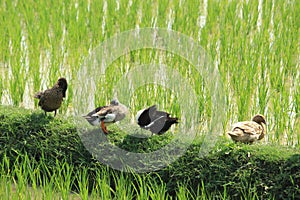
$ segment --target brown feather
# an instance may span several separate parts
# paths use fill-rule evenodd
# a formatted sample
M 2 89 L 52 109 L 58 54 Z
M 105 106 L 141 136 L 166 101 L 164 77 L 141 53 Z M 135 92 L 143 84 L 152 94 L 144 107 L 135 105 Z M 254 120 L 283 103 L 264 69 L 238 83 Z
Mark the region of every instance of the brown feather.
M 43 92 L 39 92 L 34 95 L 34 97 L 39 99 L 39 101 L 38 105 L 46 112 L 55 112 L 54 117 L 56 114 L 56 110 L 59 109 L 62 103 L 63 99 L 66 95 L 67 86 L 67 82 L 65 78 L 60 78 L 57 82 L 52 88 L 48 89 Z
M 113 99 L 111 102 L 111 104 L 106 106 L 101 107 L 98 111 L 91 115 L 91 117 L 96 117 L 96 121 L 98 118 L 100 123 L 101 121 L 101 127 L 104 133 L 107 134 L 108 132 L 106 128 L 107 125 L 120 121 L 125 118 L 125 117 L 128 112 L 128 108 L 124 105 L 120 103 L 119 102 L 117 99 Z

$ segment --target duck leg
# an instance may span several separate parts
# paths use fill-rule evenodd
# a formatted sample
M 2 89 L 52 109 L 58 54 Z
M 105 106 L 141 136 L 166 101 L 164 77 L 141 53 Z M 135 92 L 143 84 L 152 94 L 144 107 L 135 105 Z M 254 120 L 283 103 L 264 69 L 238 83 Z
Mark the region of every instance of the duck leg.
M 101 127 L 102 131 L 106 134 L 108 134 L 108 131 L 104 123 L 104 121 L 101 121 Z

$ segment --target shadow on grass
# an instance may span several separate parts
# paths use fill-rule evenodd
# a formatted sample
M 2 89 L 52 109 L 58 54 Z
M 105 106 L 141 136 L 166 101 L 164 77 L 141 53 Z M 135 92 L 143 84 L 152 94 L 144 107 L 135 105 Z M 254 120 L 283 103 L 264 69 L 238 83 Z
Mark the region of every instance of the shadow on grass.
M 34 131 L 41 131 L 45 130 L 45 125 L 51 123 L 49 122 L 53 121 L 54 117 L 52 116 L 47 115 L 47 116 L 43 113 L 32 113 L 29 118 L 28 121 L 29 125 L 30 123 L 33 130 Z

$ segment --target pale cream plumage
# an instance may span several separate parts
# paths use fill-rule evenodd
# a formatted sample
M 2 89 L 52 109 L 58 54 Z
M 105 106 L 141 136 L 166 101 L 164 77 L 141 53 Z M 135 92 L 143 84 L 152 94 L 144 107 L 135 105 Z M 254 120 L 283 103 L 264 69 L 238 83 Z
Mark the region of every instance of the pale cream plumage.
M 248 143 L 252 143 L 258 140 L 260 140 L 264 138 L 265 133 L 265 129 L 264 125 L 266 125 L 265 117 L 262 115 L 258 114 L 253 117 L 252 121 L 246 121 L 240 122 L 233 124 L 233 126 L 232 131 L 227 132 L 232 139 L 233 140 L 237 142 Z

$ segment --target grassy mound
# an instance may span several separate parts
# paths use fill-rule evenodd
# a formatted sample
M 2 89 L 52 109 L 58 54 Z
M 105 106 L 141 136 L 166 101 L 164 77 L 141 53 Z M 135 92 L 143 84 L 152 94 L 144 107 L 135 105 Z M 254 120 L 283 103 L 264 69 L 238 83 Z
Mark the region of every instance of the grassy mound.
M 296 148 L 273 145 L 265 145 L 259 144 L 251 145 L 235 144 L 225 139 L 220 139 L 210 154 L 203 157 L 199 156 L 201 145 L 201 138 L 190 145 L 184 155 L 168 166 L 158 171 L 140 174 L 120 172 L 109 168 L 96 159 L 86 150 L 71 118 L 66 119 L 59 115 L 55 118 L 51 116 L 44 116 L 43 111 L 33 111 L 19 108 L 0 106 L 0 162 L 7 158 L 11 164 L 6 164 L 7 168 L 12 168 L 15 162 L 21 162 L 22 156 L 26 155 L 32 163 L 43 163 L 40 167 L 45 176 L 51 176 L 59 162 L 65 162 L 72 167 L 74 173 L 86 169 L 90 191 L 94 188 L 95 182 L 100 181 L 97 173 L 102 170 L 106 170 L 106 175 L 110 179 L 109 183 L 112 191 L 117 191 L 118 187 L 115 178 L 121 176 L 132 182 L 135 187 L 140 187 L 142 182 L 150 181 L 163 186 L 169 197 L 177 196 L 183 188 L 189 189 L 188 197 L 202 196 L 215 197 L 222 199 L 238 199 L 242 198 L 249 199 L 268 199 L 272 198 L 281 199 L 300 199 L 300 149 Z M 108 139 L 111 143 L 131 152 L 150 152 L 166 145 L 172 140 L 172 134 L 167 134 L 160 136 L 154 136 L 150 138 L 137 138 L 127 135 L 112 128 Z M 74 190 L 79 189 L 80 181 L 73 181 L 70 187 Z M 46 170 L 41 166 L 48 166 Z M 10 171 L 14 169 L 6 169 Z

